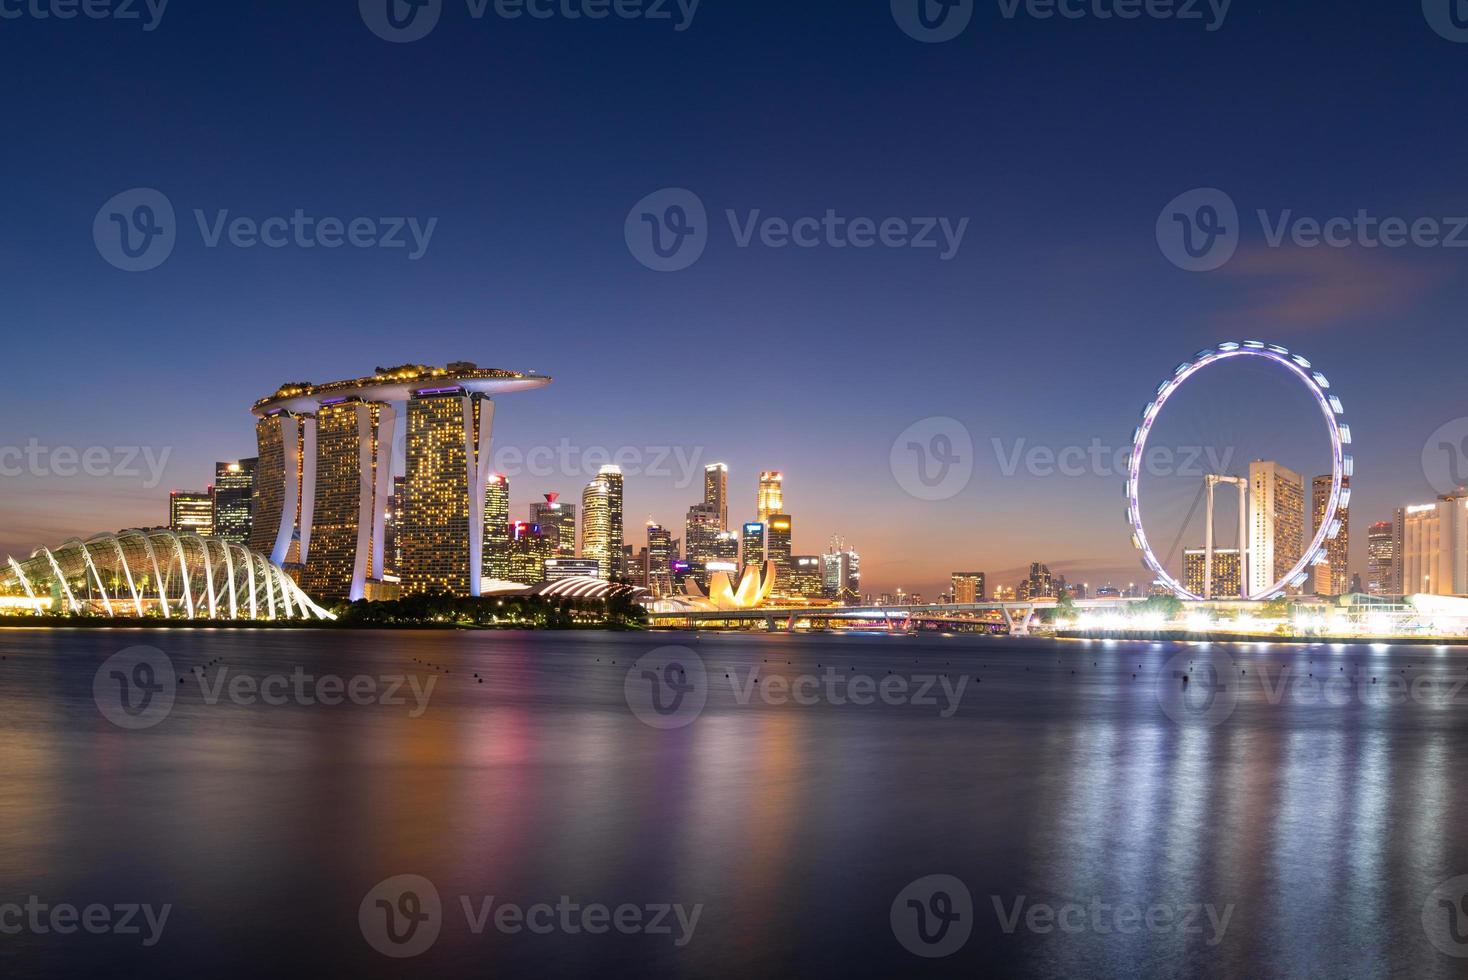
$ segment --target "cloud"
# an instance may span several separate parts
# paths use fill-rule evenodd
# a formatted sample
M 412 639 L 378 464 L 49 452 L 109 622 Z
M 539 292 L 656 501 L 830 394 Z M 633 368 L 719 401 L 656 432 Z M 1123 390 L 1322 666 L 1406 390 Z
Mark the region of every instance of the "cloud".
M 1218 274 L 1232 279 L 1240 288 L 1239 308 L 1219 313 L 1215 319 L 1232 327 L 1274 323 L 1302 327 L 1319 327 L 1343 322 L 1399 314 L 1409 310 L 1448 276 L 1449 270 L 1412 264 L 1389 252 L 1359 248 L 1273 248 L 1256 245 L 1243 247 Z

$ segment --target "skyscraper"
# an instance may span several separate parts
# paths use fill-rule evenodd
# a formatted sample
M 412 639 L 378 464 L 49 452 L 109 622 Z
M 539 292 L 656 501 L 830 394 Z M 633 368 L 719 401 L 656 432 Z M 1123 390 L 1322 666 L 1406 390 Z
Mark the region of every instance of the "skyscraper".
M 1212 595 L 1220 597 L 1239 597 L 1241 566 L 1239 549 L 1214 549 L 1212 570 L 1213 582 Z M 1196 595 L 1205 595 L 1206 553 L 1204 548 L 1189 548 L 1184 551 L 1184 587 Z
M 745 568 L 752 566 L 762 569 L 766 561 L 765 540 L 765 525 L 760 522 L 747 522 L 742 526 L 741 545 L 741 565 Z
M 951 576 L 953 603 L 974 603 L 984 601 L 986 597 L 985 572 L 953 572 Z
M 506 580 L 526 585 L 538 585 L 546 580 L 546 561 L 554 556 L 554 543 L 551 538 L 545 535 L 542 526 L 525 522 L 507 523 L 506 562 Z
M 728 466 L 723 463 L 715 463 L 705 466 L 704 474 L 704 504 L 714 507 L 718 520 L 718 531 L 728 531 Z
M 171 491 L 169 501 L 169 529 L 176 532 L 197 534 L 205 537 L 213 534 L 214 518 L 212 488 L 202 491 Z
M 805 599 L 816 599 L 821 597 L 823 592 L 823 583 L 820 556 L 812 555 L 792 555 L 791 578 L 788 594 L 793 597 Z
M 392 488 L 384 518 L 384 554 L 382 572 L 383 576 L 395 578 L 399 575 L 401 566 L 401 551 L 399 537 L 405 478 L 397 475 L 392 482 Z
M 558 498 L 560 494 L 552 492 L 544 495 L 544 502 L 535 502 L 530 505 L 530 523 L 540 524 L 544 528 L 555 527 L 557 557 L 573 559 L 576 555 L 576 505 L 561 503 Z
M 1468 492 L 1440 497 L 1436 503 L 1411 506 L 1403 509 L 1403 547 L 1400 553 L 1401 589 L 1405 594 L 1468 595 Z
M 492 579 L 522 582 L 522 584 L 535 584 L 513 577 L 510 558 L 512 541 L 515 531 L 510 522 L 510 490 L 508 478 L 499 472 L 488 475 L 485 486 L 485 507 L 482 575 Z M 534 534 L 544 537 L 539 525 L 533 522 L 528 526 L 536 528 Z
M 765 546 L 766 561 L 775 564 L 775 584 L 773 589 L 777 592 L 788 591 L 791 584 L 792 562 L 792 520 L 789 515 L 781 513 L 771 513 L 766 527 Z
M 1250 592 L 1256 594 L 1264 592 L 1275 582 L 1284 578 L 1304 555 L 1305 510 L 1303 480 L 1299 475 L 1276 462 L 1257 460 L 1250 464 L 1250 525 L 1249 570 Z
M 602 466 L 599 474 L 584 488 L 582 502 L 582 557 L 597 560 L 601 578 L 614 579 L 621 576 L 623 556 L 623 478 L 620 468 L 614 465 Z
M 320 600 L 363 599 L 372 551 L 375 475 L 378 464 L 378 430 L 384 405 L 353 400 L 322 404 L 315 416 L 315 477 L 313 495 L 311 546 L 300 581 L 305 592 Z
M 781 513 L 783 509 L 783 473 L 779 471 L 761 471 L 759 479 L 757 505 L 757 520 L 766 524 L 772 514 Z
M 715 540 L 722 529 L 717 505 L 705 502 L 692 505 L 688 509 L 685 524 L 685 557 L 691 562 L 706 562 L 712 558 Z
M 456 390 L 421 394 L 408 402 L 407 468 L 400 540 L 403 556 L 401 573 L 403 592 L 409 594 L 439 590 L 457 594 L 479 595 L 483 574 L 484 480 L 488 477 L 489 441 L 493 410 L 491 401 L 475 396 L 465 396 Z
M 1339 533 L 1336 538 L 1327 541 L 1328 564 L 1316 566 L 1314 570 L 1314 590 L 1316 594 L 1335 596 L 1347 594 L 1349 586 L 1349 510 L 1348 503 L 1349 477 L 1343 481 L 1343 504 L 1339 507 L 1337 518 L 1340 522 Z M 1334 479 L 1331 475 L 1316 476 L 1312 482 L 1312 517 L 1311 538 L 1318 532 L 1328 507 Z
M 217 462 L 213 489 L 214 535 L 230 542 L 245 545 L 250 540 L 255 484 L 256 457 L 230 462 Z
M 675 556 L 670 531 L 650 520 L 646 527 L 647 579 L 645 587 L 661 598 L 672 593 L 672 566 Z
M 1022 584 L 1024 591 L 1021 599 L 1053 598 L 1057 596 L 1057 589 L 1051 570 L 1042 562 L 1033 562 L 1030 567 L 1029 577 Z
M 1371 595 L 1394 595 L 1395 581 L 1394 571 L 1396 563 L 1393 528 L 1392 522 L 1382 521 L 1371 524 L 1368 530 L 1368 571 L 1367 588 Z
M 838 536 L 833 536 L 829 543 L 825 554 L 821 556 L 823 588 L 824 596 L 846 605 L 851 605 L 860 601 L 860 557 Z

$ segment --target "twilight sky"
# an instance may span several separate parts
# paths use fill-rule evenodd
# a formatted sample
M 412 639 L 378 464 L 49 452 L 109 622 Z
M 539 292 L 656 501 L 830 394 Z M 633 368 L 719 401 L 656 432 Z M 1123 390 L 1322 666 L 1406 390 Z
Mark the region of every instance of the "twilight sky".
M 1356 440 L 1355 566 L 1364 565 L 1364 527 L 1400 504 L 1428 500 L 1464 461 L 1438 444 L 1468 445 L 1463 379 L 1467 252 L 1425 238 L 1386 248 L 1371 224 L 1432 220 L 1466 246 L 1468 144 L 1457 109 L 1468 71 L 1468 46 L 1438 34 L 1420 4 L 1232 3 L 1222 24 L 1149 18 L 1043 18 L 988 0 L 955 40 L 923 44 L 900 29 L 888 0 L 789 3 L 703 0 L 689 24 L 671 1 L 671 20 L 567 18 L 597 0 L 558 0 L 543 20 L 450 0 L 425 38 L 392 44 L 368 27 L 382 1 L 247 4 L 172 0 L 157 21 L 37 18 L 32 1 L 0 0 L 1 54 L 9 80 L 0 261 L 8 371 L 0 402 L 0 556 L 100 530 L 165 522 L 167 490 L 205 486 L 215 460 L 254 454 L 250 403 L 288 380 L 334 380 L 401 363 L 463 360 L 554 375 L 552 387 L 501 402 L 495 443 L 553 461 L 531 474 L 506 457 L 516 515 L 547 490 L 575 499 L 606 451 L 623 451 L 630 541 L 650 515 L 679 529 L 708 461 L 731 465 L 731 522 L 753 517 L 757 470 L 784 469 L 798 553 L 816 553 L 838 531 L 863 555 L 866 588 L 938 591 L 952 569 L 983 570 L 1005 584 L 1036 558 L 1080 582 L 1141 580 L 1124 524 L 1120 481 L 1090 448 L 1124 448 L 1153 387 L 1193 351 L 1226 338 L 1271 340 L 1308 354 L 1343 397 Z M 1234 472 L 1263 452 L 1323 458 L 1323 427 L 1280 377 L 1245 372 L 1201 388 L 1174 421 L 1178 445 L 1232 446 Z M 1238 209 L 1236 254 L 1211 272 L 1181 269 L 1159 245 L 1158 229 L 1181 228 L 1168 203 L 1195 188 L 1219 188 Z M 705 252 L 679 272 L 648 269 L 643 213 L 668 220 L 666 188 L 686 188 L 707 211 Z M 175 210 L 173 251 L 154 269 L 127 272 L 110 215 L 132 216 L 136 188 L 155 188 Z M 264 246 L 228 223 L 291 218 L 298 209 L 313 223 L 335 218 L 376 242 L 404 217 L 403 247 Z M 972 479 L 920 500 L 910 441 L 968 456 Z M 1369 228 L 1311 248 L 1309 223 L 1361 213 Z M 891 234 L 862 249 L 847 243 L 857 218 Z M 779 224 L 835 216 L 802 226 L 810 247 L 784 246 Z M 1076 475 L 1044 464 L 1070 446 L 1087 451 Z M 938 247 L 895 247 L 904 226 Z M 67 460 L 96 446 L 90 476 Z

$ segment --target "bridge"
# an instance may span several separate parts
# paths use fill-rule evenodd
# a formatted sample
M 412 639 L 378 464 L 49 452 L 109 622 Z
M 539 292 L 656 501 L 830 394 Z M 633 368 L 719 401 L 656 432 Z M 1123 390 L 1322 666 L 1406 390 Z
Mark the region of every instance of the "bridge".
M 694 629 L 714 627 L 795 631 L 800 628 L 877 628 L 902 633 L 928 623 L 957 628 L 976 627 L 993 632 L 1004 631 L 1017 636 L 1029 635 L 1037 612 L 1057 606 L 1055 598 L 1026 601 L 859 606 L 775 607 L 732 610 L 681 610 L 674 612 L 649 612 L 648 625 L 669 628 Z M 1142 601 L 1138 599 L 1110 598 L 1074 601 L 1076 610 L 1101 609 L 1114 610 L 1120 606 Z

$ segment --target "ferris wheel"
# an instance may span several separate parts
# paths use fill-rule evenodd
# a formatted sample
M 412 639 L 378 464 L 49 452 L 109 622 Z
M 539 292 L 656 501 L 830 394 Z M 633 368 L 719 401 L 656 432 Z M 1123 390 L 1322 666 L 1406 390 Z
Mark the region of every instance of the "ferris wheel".
M 1319 527 L 1297 564 L 1267 587 L 1249 589 L 1250 576 L 1244 571 L 1244 499 L 1247 495 L 1247 482 L 1234 478 L 1210 476 L 1207 490 L 1210 505 L 1208 523 L 1210 571 L 1205 578 L 1205 592 L 1211 584 L 1213 487 L 1216 482 L 1237 483 L 1241 489 L 1240 598 L 1258 601 L 1278 597 L 1288 588 L 1301 586 L 1308 580 L 1311 566 L 1328 563 L 1328 543 L 1341 533 L 1340 512 L 1349 505 L 1349 480 L 1353 474 L 1354 460 L 1346 451 L 1352 440 L 1340 398 L 1331 392 L 1329 380 L 1306 358 L 1281 346 L 1252 341 L 1222 343 L 1201 351 L 1176 367 L 1172 375 L 1157 387 L 1154 398 L 1143 411 L 1141 424 L 1135 430 L 1126 486 L 1128 519 L 1134 545 L 1141 553 L 1144 563 L 1162 584 L 1182 599 L 1200 600 L 1211 598 L 1188 589 L 1164 568 L 1150 544 L 1143 521 L 1140 486 L 1147 441 L 1166 403 L 1187 381 L 1210 366 L 1237 358 L 1262 359 L 1283 369 L 1305 386 L 1323 413 L 1329 440 L 1332 464 L 1332 487 Z

